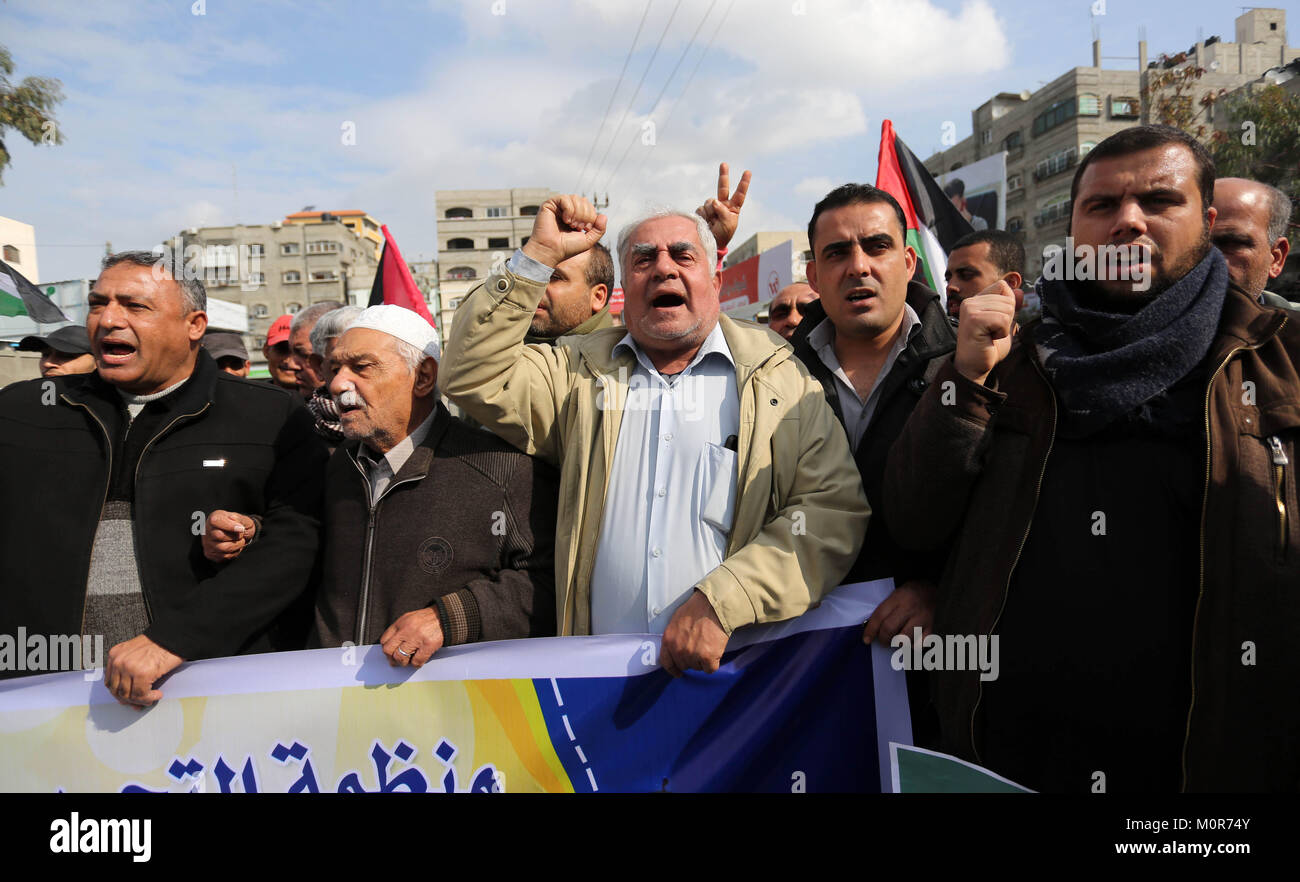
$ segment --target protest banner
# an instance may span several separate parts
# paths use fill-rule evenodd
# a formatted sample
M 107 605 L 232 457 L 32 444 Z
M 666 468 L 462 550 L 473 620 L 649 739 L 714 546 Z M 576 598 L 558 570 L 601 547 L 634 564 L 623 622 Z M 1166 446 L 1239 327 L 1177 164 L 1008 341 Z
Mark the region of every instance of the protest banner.
M 878 791 L 890 787 L 890 742 L 912 743 L 903 673 L 891 667 L 888 646 L 862 644 L 862 623 L 893 586 L 888 580 L 840 587 L 800 619 L 736 631 L 718 673 L 691 671 L 676 681 L 658 667 L 659 638 L 648 634 L 519 640 L 446 648 L 421 669 L 391 667 L 377 646 L 246 656 L 187 663 L 161 685 L 164 699 L 144 712 L 117 704 L 94 671 L 47 674 L 0 682 L 0 790 L 38 792 L 631 792 Z

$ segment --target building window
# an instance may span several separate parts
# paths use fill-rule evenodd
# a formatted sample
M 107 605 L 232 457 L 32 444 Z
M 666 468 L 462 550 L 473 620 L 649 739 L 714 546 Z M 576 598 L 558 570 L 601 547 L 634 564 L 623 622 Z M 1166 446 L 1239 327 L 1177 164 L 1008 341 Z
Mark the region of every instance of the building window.
M 312 282 L 331 282 L 338 281 L 340 277 L 338 270 L 332 269 L 324 270 L 311 271 L 309 279 Z
M 469 238 L 454 238 L 447 241 L 447 250 L 472 250 L 474 246 L 473 240 Z
M 340 243 L 332 241 L 318 241 L 307 243 L 307 250 L 309 254 L 320 254 L 337 253 L 341 250 Z
M 505 248 L 509 247 L 509 241 L 508 237 L 493 237 L 488 239 L 488 248 Z
M 269 309 L 266 304 L 254 304 L 254 318 L 264 318 L 269 316 Z
M 1074 97 L 1058 100 L 1036 117 L 1033 122 L 1033 133 L 1035 137 L 1040 135 L 1060 125 L 1075 116 L 1078 103 Z
M 1087 141 L 1080 145 L 1078 154 L 1079 158 L 1083 158 L 1096 146 L 1095 142 Z
M 454 311 L 460 305 L 462 298 L 453 298 L 449 301 L 448 308 Z
M 1035 218 L 1035 226 L 1041 227 L 1070 217 L 1072 203 L 1068 194 L 1063 194 L 1047 201 L 1042 206 L 1039 213 Z
M 1138 99 L 1133 97 L 1111 97 L 1111 118 L 1131 119 L 1140 118 L 1140 104 Z
M 471 209 L 464 207 L 455 207 L 445 210 L 444 217 L 448 219 L 456 219 L 471 218 L 473 215 Z
M 1036 181 L 1040 181 L 1073 167 L 1077 163 L 1078 153 L 1077 148 L 1071 147 L 1064 150 L 1059 151 L 1042 160 L 1037 164 L 1034 175 Z
M 520 210 L 520 216 L 536 216 L 539 210 L 539 206 L 535 205 L 528 205 L 522 207 Z
M 300 271 L 287 271 L 283 273 L 282 281 L 287 284 L 301 283 L 302 279 Z
M 299 243 L 283 243 L 280 250 L 282 256 L 291 256 L 301 254 Z
M 1081 116 L 1100 116 L 1100 102 L 1097 95 L 1089 93 L 1085 93 L 1078 96 L 1078 114 Z
M 289 302 L 285 307 L 287 314 L 295 315 L 302 310 L 301 304 L 294 302 Z
M 20 262 L 19 251 L 17 247 L 10 245 L 5 245 L 3 248 L 4 259 L 6 262 L 15 263 Z
M 985 129 L 981 134 L 981 144 L 992 144 L 992 134 L 993 134 L 991 129 Z
M 522 238 L 520 245 L 520 249 L 524 246 L 529 242 L 530 238 L 531 237 L 527 236 Z
M 486 216 L 490 218 L 499 218 L 508 216 L 508 208 L 497 206 L 495 207 L 489 207 L 486 211 Z
M 461 266 L 450 269 L 447 273 L 446 278 L 450 280 L 471 280 L 477 277 L 475 268 L 466 266 Z
M 247 282 L 252 285 L 261 285 L 265 283 L 265 277 L 263 273 L 257 272 L 250 272 L 247 278 Z
M 1017 130 L 1006 136 L 1003 142 L 1003 148 L 1010 150 L 1022 146 L 1022 135 L 1021 131 Z
M 1006 227 L 1007 232 L 1014 233 L 1022 232 L 1023 228 L 1023 219 L 1019 216 L 1008 219 Z
M 263 244 L 254 243 L 246 246 L 248 257 L 265 257 L 265 248 Z
M 1023 186 L 1022 175 L 1018 173 L 1008 176 L 1007 181 L 1007 188 L 1008 192 L 1019 189 Z

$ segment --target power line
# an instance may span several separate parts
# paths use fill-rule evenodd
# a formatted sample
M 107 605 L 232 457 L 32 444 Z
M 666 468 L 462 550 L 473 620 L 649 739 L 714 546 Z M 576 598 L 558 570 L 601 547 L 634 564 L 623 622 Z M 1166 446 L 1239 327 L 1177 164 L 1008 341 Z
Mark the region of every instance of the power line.
M 682 0 L 678 0 L 657 43 L 651 57 L 623 114 L 618 125 L 611 135 L 610 141 L 593 176 L 593 183 L 603 167 L 619 131 L 622 127 L 631 108 L 659 51 L 667 32 L 673 21 L 677 12 L 681 5 Z
M 653 0 L 647 0 L 643 14 L 632 43 L 625 58 L 618 80 L 605 109 L 601 122 L 594 136 L 577 183 L 573 192 L 580 192 L 579 187 L 586 173 L 590 159 L 608 118 L 609 112 L 622 82 L 631 58 L 637 44 Z
M 708 54 L 722 27 L 729 16 L 737 0 L 732 0 L 717 24 L 714 31 L 682 88 L 672 103 L 663 124 L 658 127 L 658 132 L 662 133 L 689 89 L 691 83 L 695 77 L 704 59 Z M 649 156 L 648 151 L 638 168 L 638 172 L 643 168 Z
M 697 26 L 689 42 L 682 52 L 651 107 L 649 116 L 653 117 L 654 113 L 681 65 L 698 36 L 700 31 L 716 5 L 717 0 L 712 0 L 709 7 Z M 637 138 L 635 131 L 632 137 L 603 188 L 607 193 L 610 183 L 621 168 Z

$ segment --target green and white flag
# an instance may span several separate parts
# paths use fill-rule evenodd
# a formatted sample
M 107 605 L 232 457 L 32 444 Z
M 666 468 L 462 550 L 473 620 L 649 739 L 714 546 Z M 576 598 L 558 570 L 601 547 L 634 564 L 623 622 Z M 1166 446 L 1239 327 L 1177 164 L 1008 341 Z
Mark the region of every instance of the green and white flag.
M 42 293 L 16 269 L 0 260 L 0 317 L 29 316 L 32 320 L 43 324 L 65 322 L 70 320 L 57 305 Z

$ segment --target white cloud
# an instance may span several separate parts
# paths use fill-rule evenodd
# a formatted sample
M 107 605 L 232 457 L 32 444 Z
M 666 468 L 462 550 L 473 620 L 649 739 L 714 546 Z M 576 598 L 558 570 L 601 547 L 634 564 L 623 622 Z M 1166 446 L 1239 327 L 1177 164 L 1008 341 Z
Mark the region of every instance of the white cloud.
M 755 170 L 755 183 L 742 218 L 741 237 L 763 228 L 798 229 L 809 198 L 822 196 L 845 169 L 809 164 L 808 156 L 841 150 L 855 169 L 874 155 L 875 117 L 911 103 L 937 100 L 925 89 L 944 78 L 1000 68 L 1010 54 L 1002 26 L 986 0 L 970 0 L 952 12 L 926 0 L 805 0 L 806 15 L 792 15 L 792 0 L 718 0 L 668 89 L 664 83 L 709 5 L 709 0 L 684 0 L 635 104 L 627 103 L 674 4 L 654 4 L 618 95 L 609 97 L 645 6 L 627 2 L 504 0 L 504 15 L 494 16 L 492 0 L 461 0 L 464 40 L 439 42 L 419 75 L 378 96 L 358 88 L 317 88 L 285 73 L 334 50 L 331 45 L 288 49 L 295 35 L 246 26 L 235 42 L 195 37 L 214 34 L 226 15 L 258 16 L 209 4 L 207 21 L 176 20 L 172 6 L 155 3 L 138 20 L 170 18 L 173 28 L 131 28 L 129 7 L 101 3 L 82 16 L 49 14 L 37 6 L 6 35 L 11 49 L 23 46 L 20 74 L 68 68 L 77 74 L 59 114 L 68 142 L 63 147 L 32 149 L 19 142 L 4 192 L 8 213 L 36 224 L 46 276 L 88 274 L 105 238 L 118 248 L 147 246 L 186 227 L 235 220 L 235 174 L 238 178 L 238 221 L 264 224 L 305 205 L 368 210 L 390 226 L 408 257 L 434 256 L 434 190 L 507 186 L 574 188 L 606 107 L 612 107 L 586 176 L 585 189 L 610 189 L 613 227 L 651 201 L 693 208 L 713 193 L 718 161 Z M 687 81 L 723 12 L 731 12 L 686 92 Z M 388 59 L 362 55 L 338 63 L 383 71 Z M 356 146 L 341 144 L 340 125 L 356 123 Z M 640 141 L 645 121 L 656 124 L 652 146 Z M 613 132 L 626 107 L 627 124 Z M 80 242 L 80 251 L 53 245 Z
M 795 185 L 792 191 L 798 195 L 815 198 L 819 198 L 829 192 L 835 186 L 828 177 L 819 176 L 804 178 Z

